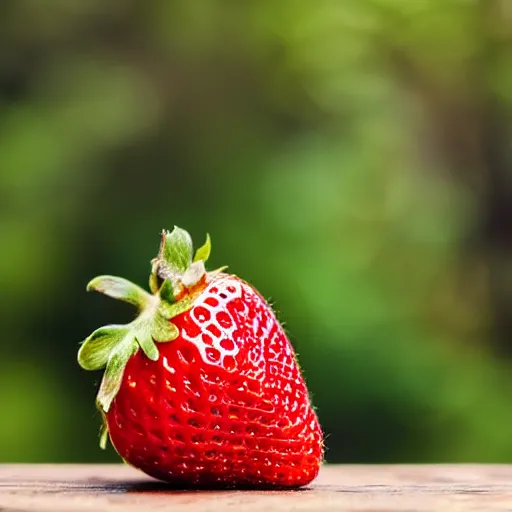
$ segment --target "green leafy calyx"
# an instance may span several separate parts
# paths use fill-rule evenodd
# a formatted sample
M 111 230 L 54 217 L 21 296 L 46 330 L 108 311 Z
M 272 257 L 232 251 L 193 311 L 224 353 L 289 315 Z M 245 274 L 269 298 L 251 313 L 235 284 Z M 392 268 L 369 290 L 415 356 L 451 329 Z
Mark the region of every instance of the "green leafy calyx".
M 78 362 L 85 370 L 97 370 L 105 368 L 104 374 L 97 398 L 97 404 L 102 414 L 107 413 L 120 388 L 125 368 L 128 361 L 140 348 L 150 360 L 156 361 L 159 357 L 158 343 L 171 342 L 179 336 L 179 331 L 171 319 L 191 308 L 195 299 L 207 281 L 208 275 L 205 269 L 205 263 L 210 254 L 211 244 L 208 234 L 205 244 L 193 254 L 192 240 L 188 232 L 175 226 L 173 232 L 163 231 L 158 256 L 152 260 L 152 269 L 150 280 L 151 293 L 123 278 L 111 276 L 98 276 L 87 285 L 87 290 L 98 291 L 110 297 L 125 301 L 135 306 L 139 313 L 133 321 L 124 325 L 110 325 L 102 327 L 93 332 L 82 344 L 78 353 Z

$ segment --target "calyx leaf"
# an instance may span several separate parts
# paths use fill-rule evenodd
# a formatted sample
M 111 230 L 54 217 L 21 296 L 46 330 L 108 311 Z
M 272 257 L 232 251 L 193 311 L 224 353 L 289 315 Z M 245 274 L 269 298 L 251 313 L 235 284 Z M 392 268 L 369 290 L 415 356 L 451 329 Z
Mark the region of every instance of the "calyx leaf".
M 149 359 L 154 361 L 158 360 L 159 354 L 158 350 L 154 341 L 152 337 L 152 332 L 145 329 L 141 329 L 140 332 L 135 335 L 135 339 L 138 344 L 142 349 L 145 354 Z
M 196 262 L 201 260 L 205 262 L 207 261 L 210 255 L 211 251 L 211 240 L 209 235 L 207 232 L 205 243 L 199 248 L 197 250 L 195 254 L 194 259 L 193 261 Z
M 192 262 L 193 245 L 190 234 L 184 230 L 175 226 L 172 232 L 164 231 L 162 235 L 162 241 L 158 257 L 160 263 L 170 271 L 173 271 L 179 274 L 184 273 L 188 268 Z
M 105 422 L 101 425 L 100 432 L 100 438 L 99 443 L 101 450 L 105 450 L 107 445 L 109 433 L 108 435 L 108 428 L 105 420 Z
M 90 281 L 87 286 L 87 291 L 96 291 L 104 294 L 112 298 L 122 300 L 135 306 L 140 309 L 144 308 L 151 299 L 151 297 L 145 290 L 133 283 L 123 278 L 109 275 L 102 275 L 104 276 L 99 276 Z
M 78 354 L 78 362 L 85 370 L 98 370 L 106 366 L 109 357 L 112 351 L 129 332 L 129 327 L 124 325 L 108 325 L 100 328 L 93 332 L 83 343 Z
M 155 315 L 153 322 L 152 331 L 151 331 L 153 339 L 158 342 L 166 342 L 175 340 L 179 335 L 179 329 L 171 322 L 159 313 Z
M 131 356 L 137 351 L 137 345 L 132 337 L 127 337 L 111 352 L 97 397 L 97 402 L 104 412 L 108 412 L 112 403 L 120 388 L 126 365 Z
M 171 281 L 165 280 L 167 281 L 164 281 L 159 291 L 160 298 L 166 303 L 172 304 L 176 302 L 173 283 Z

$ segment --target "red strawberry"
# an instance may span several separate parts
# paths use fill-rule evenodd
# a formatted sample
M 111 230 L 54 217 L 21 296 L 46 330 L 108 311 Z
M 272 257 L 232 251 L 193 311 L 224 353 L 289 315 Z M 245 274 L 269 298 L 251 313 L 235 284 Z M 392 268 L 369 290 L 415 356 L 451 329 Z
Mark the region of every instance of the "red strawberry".
M 204 266 L 210 252 L 210 237 L 192 258 L 192 241 L 187 231 L 176 228 L 172 233 L 164 232 L 158 256 L 153 260 L 150 281 L 151 295 L 132 283 L 117 277 L 101 276 L 90 282 L 88 288 L 131 303 L 138 307 L 140 314 L 131 324 L 106 326 L 95 331 L 80 348 L 78 359 L 83 368 L 92 370 L 107 366 L 96 401 L 105 419 L 103 445 L 109 435 L 116 450 L 126 462 L 159 479 L 179 485 L 217 486 L 298 487 L 309 483 L 317 476 L 323 456 L 322 433 L 291 345 L 270 307 L 254 289 L 236 276 L 217 271 L 206 273 Z

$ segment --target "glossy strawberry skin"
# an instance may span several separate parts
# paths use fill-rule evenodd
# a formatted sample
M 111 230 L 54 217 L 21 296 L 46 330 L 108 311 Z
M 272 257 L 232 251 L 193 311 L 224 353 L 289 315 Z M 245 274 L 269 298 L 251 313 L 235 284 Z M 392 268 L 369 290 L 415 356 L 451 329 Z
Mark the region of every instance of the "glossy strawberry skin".
M 158 344 L 160 355 L 157 361 L 151 361 L 139 350 L 127 363 L 121 387 L 106 417 L 111 441 L 123 459 L 150 475 L 177 485 L 218 486 L 298 487 L 308 484 L 317 476 L 323 456 L 322 433 L 291 345 L 269 306 L 254 289 L 235 276 L 220 274 L 211 279 L 190 310 L 172 319 L 180 332 L 179 337 L 171 342 Z

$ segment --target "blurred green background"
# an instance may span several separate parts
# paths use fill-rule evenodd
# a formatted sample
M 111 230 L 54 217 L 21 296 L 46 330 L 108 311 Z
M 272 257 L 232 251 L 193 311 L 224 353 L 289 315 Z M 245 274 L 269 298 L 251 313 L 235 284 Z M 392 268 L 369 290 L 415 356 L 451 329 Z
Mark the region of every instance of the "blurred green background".
M 213 238 L 211 269 L 224 264 L 254 284 L 275 306 L 296 347 L 327 438 L 330 462 L 512 461 L 512 361 L 512 7 L 509 0 L 251 0 L 245 1 L 135 0 L 2 0 L 0 7 L 0 275 L 2 341 L 0 352 L 0 461 L 116 461 L 114 450 L 99 451 L 94 396 L 100 375 L 81 371 L 75 361 L 79 342 L 99 325 L 130 320 L 132 308 L 84 291 L 87 281 L 96 275 L 111 272 L 145 285 L 162 228 L 185 227 L 200 245 L 207 230 Z

